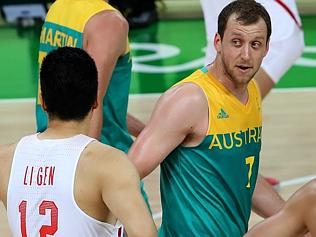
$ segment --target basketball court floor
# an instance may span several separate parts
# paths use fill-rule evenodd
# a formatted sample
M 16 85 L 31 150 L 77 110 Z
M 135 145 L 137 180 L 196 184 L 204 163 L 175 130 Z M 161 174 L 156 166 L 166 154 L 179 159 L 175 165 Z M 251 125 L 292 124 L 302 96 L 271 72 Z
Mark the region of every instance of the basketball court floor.
M 283 78 L 274 90 L 268 95 L 263 104 L 263 141 L 260 171 L 262 174 L 280 179 L 279 192 L 286 199 L 298 188 L 316 175 L 316 105 L 316 30 L 315 26 L 316 16 L 307 16 L 303 18 L 306 47 L 303 55 Z M 204 27 L 202 19 L 194 20 L 183 20 L 161 21 L 157 24 L 145 29 L 131 31 L 130 38 L 133 54 L 133 75 L 130 98 L 129 111 L 144 122 L 148 120 L 154 104 L 160 94 L 177 81 L 203 65 L 203 59 L 205 42 Z M 36 91 L 37 69 L 36 64 L 39 32 L 39 28 L 19 29 L 12 26 L 2 25 L 0 31 L 0 144 L 15 142 L 19 137 L 35 132 L 34 106 Z M 145 187 L 148 193 L 157 227 L 160 223 L 161 215 L 159 189 L 159 168 L 145 179 Z M 0 204 L 0 237 L 11 237 L 7 224 L 5 210 L 2 204 Z M 261 219 L 252 214 L 250 225 L 252 225 Z

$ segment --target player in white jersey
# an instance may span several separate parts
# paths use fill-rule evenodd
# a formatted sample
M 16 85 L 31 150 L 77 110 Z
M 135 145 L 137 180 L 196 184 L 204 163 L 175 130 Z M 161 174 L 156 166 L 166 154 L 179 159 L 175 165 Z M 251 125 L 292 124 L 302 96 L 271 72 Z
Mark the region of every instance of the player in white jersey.
M 96 100 L 97 92 L 97 70 L 94 62 L 87 53 L 80 49 L 65 47 L 51 52 L 44 60 L 40 71 L 43 107 L 48 114 L 49 120 L 48 127 L 44 132 L 24 137 L 16 144 L 0 146 L 0 199 L 6 205 L 9 223 L 13 236 L 37 236 L 44 237 L 48 236 L 63 237 L 122 237 L 124 231 L 131 237 L 152 237 L 157 236 L 155 226 L 148 209 L 141 195 L 139 179 L 137 172 L 124 153 L 112 147 L 103 144 L 87 136 L 93 109 L 97 106 Z
M 272 31 L 270 42 L 269 51 L 267 55 L 264 59 L 262 65 L 255 78 L 260 88 L 262 96 L 264 98 L 267 94 L 299 57 L 302 53 L 304 48 L 304 38 L 300 19 L 295 0 L 256 0 L 265 7 L 271 17 Z M 216 52 L 213 45 L 214 36 L 217 31 L 217 18 L 220 11 L 232 0 L 200 0 L 204 16 L 205 25 L 207 40 L 206 58 L 205 63 L 210 64 L 215 58 Z

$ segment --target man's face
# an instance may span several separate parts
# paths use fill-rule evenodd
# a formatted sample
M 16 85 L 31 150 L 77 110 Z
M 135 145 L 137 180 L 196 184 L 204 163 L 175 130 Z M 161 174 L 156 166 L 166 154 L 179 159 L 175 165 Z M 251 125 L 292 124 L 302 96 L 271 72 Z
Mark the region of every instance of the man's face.
M 235 84 L 244 84 L 248 83 L 259 69 L 262 61 L 268 50 L 267 37 L 267 26 L 262 18 L 256 23 L 249 25 L 243 25 L 236 20 L 236 16 L 234 13 L 228 20 L 225 32 L 222 40 L 218 34 L 215 37 L 214 43 L 222 62 L 224 72 Z

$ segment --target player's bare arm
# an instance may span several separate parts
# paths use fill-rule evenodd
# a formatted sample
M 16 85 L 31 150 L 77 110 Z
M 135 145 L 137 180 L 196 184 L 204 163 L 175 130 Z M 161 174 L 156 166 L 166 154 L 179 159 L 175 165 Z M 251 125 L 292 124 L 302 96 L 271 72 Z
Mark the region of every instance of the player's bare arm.
M 157 231 L 149 210 L 141 194 L 140 187 L 140 181 L 139 176 L 135 168 L 124 153 L 113 148 L 106 164 L 111 168 L 106 171 L 100 171 L 100 179 L 102 179 L 102 197 L 104 201 L 113 214 L 122 222 L 129 237 L 152 237 L 157 236 Z
M 139 177 L 134 167 L 123 152 L 111 147 L 95 141 L 89 144 L 82 154 L 77 167 L 75 182 L 75 198 L 78 205 L 85 213 L 98 220 L 113 225 L 119 220 L 124 226 L 129 236 L 155 236 L 156 230 L 154 223 L 147 207 L 141 195 L 139 181 Z
M 114 68 L 119 57 L 124 54 L 127 46 L 128 24 L 121 14 L 115 11 L 107 10 L 99 13 L 92 17 L 86 25 L 84 32 L 84 48 L 95 61 L 98 71 L 98 106 L 94 112 L 91 124 L 89 135 L 98 139 L 99 139 L 101 131 L 103 120 L 102 106 L 104 97 Z
M 144 129 L 145 125 L 144 123 L 132 115 L 128 113 L 127 114 L 127 125 L 129 133 L 133 136 L 136 137 L 140 134 L 143 129 Z
M 283 208 L 275 215 L 263 221 L 252 228 L 245 236 L 248 237 L 258 237 L 265 236 L 276 237 L 280 236 L 285 237 L 296 237 L 301 236 L 308 237 L 315 236 L 316 232 L 316 224 L 315 220 L 316 208 L 316 180 L 312 180 L 301 188 L 294 194 L 290 198 L 285 204 Z M 308 230 L 310 233 L 306 234 Z
M 266 218 L 275 214 L 282 208 L 285 202 L 282 198 L 270 184 L 259 174 L 257 179 L 257 183 L 255 189 L 252 199 L 252 210 L 259 215 L 264 218 Z
M 0 145 L 0 178 L 1 176 L 0 183 L 0 200 L 4 203 L 5 207 L 7 203 L 7 190 L 9 179 L 11 168 L 13 155 L 16 147 L 16 144 L 11 144 L 9 145 Z
M 139 173 L 141 178 L 145 177 L 151 172 L 165 159 L 168 154 L 180 144 L 187 145 L 196 145 L 202 138 L 198 139 L 196 130 L 201 126 L 204 117 L 207 116 L 207 101 L 202 91 L 195 85 L 187 82 L 186 84 L 173 87 L 164 94 L 158 101 L 151 116 L 150 120 L 143 131 L 136 140 L 132 146 L 128 154 L 129 157 L 135 165 Z M 206 130 L 205 133 L 201 136 L 205 136 Z

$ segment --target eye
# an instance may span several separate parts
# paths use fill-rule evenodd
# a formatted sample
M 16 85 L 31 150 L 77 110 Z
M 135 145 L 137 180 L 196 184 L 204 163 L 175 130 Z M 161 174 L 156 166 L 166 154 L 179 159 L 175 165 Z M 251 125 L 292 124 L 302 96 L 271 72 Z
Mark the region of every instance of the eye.
M 254 41 L 253 43 L 252 41 L 252 47 L 256 49 L 259 48 L 261 48 L 259 47 L 263 44 L 262 43 L 258 41 Z
M 232 41 L 233 45 L 237 47 L 241 46 L 241 41 L 238 39 L 233 39 Z

